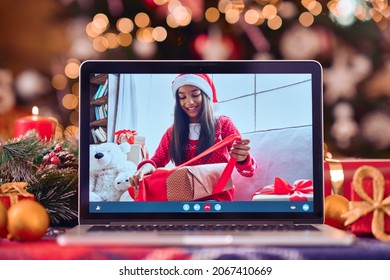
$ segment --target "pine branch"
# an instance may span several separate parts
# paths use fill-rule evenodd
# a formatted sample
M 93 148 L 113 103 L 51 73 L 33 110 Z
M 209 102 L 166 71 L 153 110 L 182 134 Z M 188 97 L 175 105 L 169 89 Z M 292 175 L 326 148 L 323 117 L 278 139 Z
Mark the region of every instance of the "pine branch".
M 42 141 L 34 131 L 31 131 L 19 139 L 14 139 L 10 140 L 4 144 L 0 144 L 0 177 L 3 182 L 16 181 L 36 182 L 36 178 L 35 174 L 37 167 L 35 163 L 37 156 L 41 155 L 49 149 L 49 142 Z
M 31 184 L 27 189 L 30 193 L 34 194 L 36 200 L 44 206 L 49 214 L 52 227 L 53 226 L 74 226 L 77 222 L 77 214 L 78 208 L 77 201 L 78 179 L 78 173 L 76 169 L 68 168 L 67 169 L 51 170 L 44 174 L 38 177 L 37 183 Z

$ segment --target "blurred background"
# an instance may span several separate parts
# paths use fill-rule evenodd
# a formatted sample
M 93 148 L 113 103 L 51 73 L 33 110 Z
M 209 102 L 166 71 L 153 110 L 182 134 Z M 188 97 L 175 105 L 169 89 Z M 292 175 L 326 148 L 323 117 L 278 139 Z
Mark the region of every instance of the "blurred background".
M 318 60 L 324 67 L 324 103 L 325 141 L 334 157 L 390 158 L 390 9 L 388 0 L 214 0 L 141 0 L 137 1 L 123 0 L 0 0 L 0 141 L 4 142 L 13 137 L 13 121 L 21 116 L 30 115 L 33 106 L 39 107 L 39 114 L 57 120 L 58 134 L 75 137 L 78 127 L 78 70 L 81 63 L 88 59 L 152 59 L 156 60 L 191 59 L 233 60 L 310 59 Z

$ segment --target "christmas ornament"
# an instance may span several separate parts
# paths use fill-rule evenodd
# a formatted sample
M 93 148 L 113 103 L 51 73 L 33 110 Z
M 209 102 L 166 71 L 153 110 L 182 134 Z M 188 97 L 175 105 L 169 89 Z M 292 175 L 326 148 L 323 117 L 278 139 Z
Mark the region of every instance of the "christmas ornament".
M 8 238 L 13 239 L 20 241 L 33 241 L 38 240 L 44 236 L 49 226 L 49 216 L 45 209 L 39 202 L 30 200 L 23 200 L 11 206 L 8 211 L 8 224 L 7 228 L 9 233 Z
M 0 201 L 0 238 L 4 238 L 6 237 L 8 232 L 7 229 L 7 209 L 2 201 Z
M 342 217 L 342 214 L 346 213 L 349 209 L 349 200 L 344 197 L 345 196 L 337 195 L 330 195 L 325 198 L 324 208 L 325 220 L 325 224 L 341 229 L 345 229 L 344 223 L 346 219 Z

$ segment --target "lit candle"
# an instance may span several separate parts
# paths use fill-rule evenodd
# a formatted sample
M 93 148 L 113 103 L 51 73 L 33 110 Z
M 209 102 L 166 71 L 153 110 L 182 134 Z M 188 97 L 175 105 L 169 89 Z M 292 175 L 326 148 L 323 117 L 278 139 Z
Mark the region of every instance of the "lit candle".
M 56 123 L 52 120 L 38 115 L 39 112 L 38 107 L 34 106 L 32 109 L 32 115 L 23 117 L 15 120 L 14 125 L 14 137 L 16 138 L 21 136 L 25 134 L 30 130 L 35 130 L 41 139 L 48 141 L 52 139 L 55 133 Z

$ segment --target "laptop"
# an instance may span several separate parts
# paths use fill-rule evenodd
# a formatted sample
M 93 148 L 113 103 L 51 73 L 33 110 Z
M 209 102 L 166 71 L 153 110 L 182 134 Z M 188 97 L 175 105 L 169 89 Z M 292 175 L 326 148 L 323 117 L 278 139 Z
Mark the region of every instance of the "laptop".
M 105 245 L 109 244 L 153 246 L 216 246 L 235 245 L 252 246 L 256 245 L 271 246 L 322 246 L 335 245 L 346 246 L 353 243 L 354 237 L 350 233 L 324 225 L 323 154 L 322 68 L 317 61 L 279 61 L 85 61 L 80 68 L 79 225 L 58 236 L 57 241 L 60 245 L 84 244 Z M 242 176 L 235 167 L 231 176 L 234 187 L 234 195 L 232 201 L 207 200 L 185 201 L 134 201 L 129 190 L 129 182 L 125 182 L 120 195 L 97 198 L 92 191 L 97 183 L 106 187 L 113 182 L 104 178 L 92 179 L 92 149 L 97 149 L 106 142 L 118 145 L 129 143 L 130 149 L 127 153 L 127 160 L 135 165 L 152 158 L 164 132 L 172 125 L 175 100 L 172 91 L 172 81 L 180 74 L 195 74 L 208 74 L 214 83 L 218 100 L 213 110 L 216 117 L 228 116 L 244 138 L 250 139 L 250 153 L 257 163 L 257 168 L 251 177 Z M 126 137 L 119 139 L 117 132 L 127 132 Z M 280 193 L 280 183 L 289 190 Z M 302 184 L 309 188 L 300 189 Z M 115 189 L 114 184 L 107 189 Z M 172 168 L 171 162 L 166 168 Z

